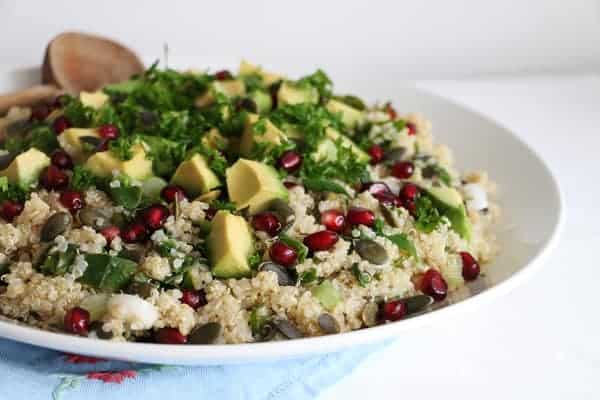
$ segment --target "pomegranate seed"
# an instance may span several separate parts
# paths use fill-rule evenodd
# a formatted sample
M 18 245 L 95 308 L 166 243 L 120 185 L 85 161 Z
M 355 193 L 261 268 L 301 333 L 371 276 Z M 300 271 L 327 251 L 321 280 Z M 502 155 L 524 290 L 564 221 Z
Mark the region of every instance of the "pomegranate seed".
M 402 205 L 402 201 L 399 197 L 392 194 L 383 193 L 374 196 L 380 203 L 388 207 L 399 207 Z
M 401 161 L 403 162 L 398 162 L 393 165 L 391 169 L 391 174 L 395 177 L 399 179 L 408 179 L 413 175 L 414 171 L 414 163 L 407 161 Z
M 101 126 L 98 130 L 99 133 L 102 138 L 109 140 L 113 140 L 118 138 L 119 136 L 119 129 L 117 126 L 110 124 L 106 124 Z
M 294 151 L 291 150 L 284 152 L 281 156 L 278 161 L 278 166 L 286 171 L 290 173 L 296 171 L 300 167 L 302 163 L 302 159 L 301 155 Z
M 415 124 L 411 122 L 406 122 L 406 126 L 408 129 L 408 135 L 416 135 L 417 133 L 417 129 Z
M 121 232 L 120 228 L 117 226 L 109 226 L 100 230 L 100 232 L 105 238 L 108 244 L 110 244 L 116 237 L 120 236 Z
M 165 327 L 167 328 L 162 328 L 156 331 L 155 336 L 156 341 L 163 344 L 187 344 L 187 337 L 180 332 L 177 328 Z
M 394 300 L 396 301 L 391 301 L 384 303 L 382 310 L 382 315 L 384 320 L 392 321 L 396 321 L 404 317 L 407 313 L 408 309 L 405 303 L 399 300 Z
M 42 121 L 46 119 L 49 114 L 50 114 L 51 110 L 49 106 L 45 104 L 41 104 L 34 106 L 31 111 L 31 120 L 40 121 Z
M 185 192 L 180 186 L 176 185 L 166 185 L 161 191 L 161 197 L 168 203 L 173 203 L 176 199 L 180 201 L 186 198 Z
M 62 150 L 57 150 L 52 153 L 51 159 L 51 163 L 57 167 L 63 169 L 73 169 L 73 162 L 69 154 Z
M 221 71 L 217 71 L 214 75 L 215 79 L 221 81 L 234 79 L 230 71 L 226 70 L 219 70 Z
M 124 229 L 121 233 L 122 240 L 128 243 L 133 243 L 140 242 L 144 240 L 146 235 L 146 227 L 140 222 L 134 222 L 129 226 Z
M 72 213 L 77 211 L 83 207 L 84 203 L 82 194 L 79 192 L 71 190 L 64 190 L 60 195 L 60 201 L 63 206 L 71 211 Z
M 24 208 L 23 204 L 12 200 L 5 200 L 2 204 L 0 208 L 0 214 L 5 221 L 11 222 L 19 215 L 20 215 Z
M 400 197 L 403 201 L 407 200 L 410 201 L 414 201 L 420 192 L 419 187 L 412 183 L 406 183 L 402 188 L 400 192 Z
M 67 312 L 64 317 L 64 326 L 66 331 L 79 335 L 83 336 L 87 336 L 90 319 L 90 315 L 88 311 L 82 308 L 78 307 L 74 307 Z
M 45 189 L 50 190 L 58 190 L 63 189 L 67 187 L 69 182 L 69 178 L 67 174 L 55 165 L 50 165 L 43 171 L 40 177 L 40 183 Z
M 184 290 L 182 295 L 181 302 L 189 306 L 194 309 L 198 309 L 198 308 L 207 304 L 206 296 L 203 290 L 198 291 L 190 290 Z
M 69 96 L 64 94 L 56 97 L 53 101 L 51 105 L 51 107 L 56 109 L 64 107 L 64 105 L 66 105 Z
M 463 268 L 462 269 L 462 275 L 465 280 L 470 281 L 475 280 L 479 276 L 480 272 L 480 266 L 477 261 L 470 253 L 466 252 L 459 252 L 462 259 Z
M 288 189 L 290 189 L 294 187 L 298 186 L 298 184 L 294 182 L 289 181 L 285 181 L 284 184 L 284 186 Z
M 59 116 L 54 120 L 53 124 L 53 128 L 54 132 L 58 135 L 60 134 L 65 130 L 71 127 L 72 126 L 69 120 L 64 116 Z
M 347 216 L 347 220 L 350 225 L 364 225 L 370 227 L 374 225 L 375 219 L 375 215 L 372 211 L 365 208 L 359 207 L 353 207 L 348 210 Z
M 305 237 L 303 242 L 312 252 L 319 251 L 323 251 L 328 250 L 334 246 L 339 239 L 338 234 L 334 232 L 329 230 L 324 230 L 312 234 Z
M 378 164 L 383 159 L 384 155 L 384 151 L 382 147 L 378 145 L 374 144 L 368 150 L 368 154 L 369 154 L 371 158 L 370 163 L 374 165 L 374 164 Z
M 441 301 L 445 299 L 448 290 L 446 282 L 439 271 L 431 268 L 426 271 L 422 278 L 421 283 L 421 288 L 420 288 L 423 293 L 432 297 L 437 301 Z
M 388 114 L 390 119 L 392 120 L 396 120 L 397 117 L 397 113 L 390 103 L 389 102 L 386 106 L 385 110 Z
M 208 208 L 205 212 L 205 218 L 207 221 L 211 221 L 215 215 L 217 211 L 217 209 L 210 207 L 212 208 Z
M 340 211 L 335 209 L 331 209 L 325 211 L 321 213 L 321 219 L 320 217 L 321 224 L 325 226 L 328 230 L 336 232 L 340 232 L 344 230 L 346 220 L 345 215 Z
M 383 182 L 368 182 L 362 185 L 361 191 L 367 191 L 376 198 L 379 195 L 384 194 L 382 195 L 392 194 L 391 190 L 387 184 Z
M 252 221 L 252 225 L 255 230 L 267 232 L 270 236 L 274 236 L 281 230 L 282 226 L 279 220 L 276 215 L 270 212 L 264 212 L 253 216 Z
M 295 249 L 280 241 L 276 241 L 276 242 L 272 244 L 269 250 L 270 259 L 283 266 L 290 267 L 294 265 L 297 259 L 297 253 Z
M 150 230 L 156 230 L 161 228 L 165 222 L 169 215 L 169 209 L 162 205 L 154 205 L 149 207 L 145 210 L 143 214 L 144 220 L 146 227 Z

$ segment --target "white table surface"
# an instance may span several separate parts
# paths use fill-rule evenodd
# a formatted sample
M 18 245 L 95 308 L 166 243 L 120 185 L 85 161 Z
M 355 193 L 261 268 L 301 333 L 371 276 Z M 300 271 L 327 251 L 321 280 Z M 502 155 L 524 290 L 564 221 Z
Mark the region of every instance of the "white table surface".
M 452 326 L 439 326 L 406 333 L 384 351 L 372 355 L 351 374 L 323 394 L 321 399 L 441 399 L 452 398 L 473 399 L 600 399 L 600 285 L 600 263 L 594 252 L 600 249 L 600 104 L 600 76 L 548 76 L 475 81 L 435 81 L 419 82 L 417 86 L 466 105 L 497 120 L 520 135 L 546 159 L 559 178 L 566 202 L 566 225 L 558 247 L 547 264 L 531 280 L 490 306 L 457 319 Z

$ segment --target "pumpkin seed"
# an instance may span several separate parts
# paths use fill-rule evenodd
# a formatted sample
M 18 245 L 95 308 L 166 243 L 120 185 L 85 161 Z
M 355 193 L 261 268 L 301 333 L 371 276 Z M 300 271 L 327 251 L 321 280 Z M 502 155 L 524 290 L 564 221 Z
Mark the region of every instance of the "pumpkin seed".
M 381 202 L 379 207 L 383 217 L 386 223 L 393 227 L 399 227 L 398 223 L 397 222 L 396 216 L 391 208 L 387 206 L 382 203 Z
M 122 213 L 115 213 L 111 216 L 110 220 L 111 224 L 118 226 L 119 228 L 123 228 L 127 223 L 127 219 L 125 215 Z
M 19 120 L 12 123 L 7 126 L 6 125 L 5 131 L 7 135 L 12 136 L 21 135 L 27 132 L 32 126 L 32 122 L 26 119 L 22 119 L 24 120 Z
M 119 256 L 133 261 L 139 263 L 141 262 L 145 254 L 146 250 L 142 245 L 126 245 L 123 249 L 119 254 Z
M 83 144 L 92 146 L 96 150 L 103 142 L 102 138 L 101 138 L 94 136 L 83 136 L 79 137 L 79 139 L 82 143 Z
M 375 302 L 369 302 L 364 306 L 362 313 L 362 319 L 367 327 L 371 327 L 377 325 L 379 317 L 379 305 Z
M 388 256 L 386 251 L 384 247 L 376 242 L 372 240 L 368 239 L 360 239 L 354 242 L 354 247 L 358 254 L 364 259 L 374 264 L 379 265 L 385 264 L 388 260 Z
M 296 281 L 291 275 L 289 271 L 284 267 L 278 264 L 271 261 L 267 261 L 260 264 L 258 268 L 259 271 L 269 271 L 273 272 L 277 275 L 279 286 L 294 286 Z
M 6 169 L 14 159 L 15 157 L 13 154 L 9 153 L 4 153 L 0 155 L 0 170 Z
M 97 337 L 100 339 L 110 340 L 113 336 L 113 332 L 107 332 L 102 329 L 103 323 L 102 321 L 94 321 L 89 325 L 89 330 L 95 332 Z
M 132 282 L 126 289 L 126 293 L 130 294 L 134 294 L 139 296 L 142 298 L 148 298 L 152 295 L 152 291 L 157 287 L 151 283 L 145 282 Z
M 429 296 L 425 295 L 418 295 L 402 299 L 402 301 L 406 304 L 407 308 L 407 313 L 415 313 L 425 308 L 433 303 L 433 298 Z
M 334 317 L 327 313 L 324 313 L 319 316 L 318 321 L 320 327 L 324 334 L 336 334 L 340 332 L 340 327 L 338 321 Z
M 260 333 L 260 340 L 263 341 L 268 341 L 272 340 L 277 332 L 277 329 L 272 322 L 266 322 L 263 326 Z
M 437 169 L 436 169 L 434 165 L 428 165 L 423 168 L 421 173 L 424 178 L 430 179 L 438 175 Z
M 41 230 L 40 237 L 42 241 L 48 242 L 53 240 L 59 235 L 65 232 L 69 228 L 72 223 L 72 218 L 70 214 L 66 212 L 57 212 L 50 217 L 43 226 Z
M 111 225 L 110 217 L 103 210 L 96 208 L 90 207 L 86 207 L 79 211 L 78 217 L 82 225 L 92 226 L 96 230 L 100 230 L 107 227 Z
M 405 147 L 399 147 L 392 149 L 386 153 L 384 157 L 384 161 L 391 162 L 393 162 L 402 161 L 407 151 Z
M 42 264 L 44 262 L 47 255 L 49 251 L 53 245 L 52 243 L 40 243 L 40 244 L 38 248 L 32 255 L 32 265 L 34 266 L 38 266 Z
M 284 231 L 290 228 L 295 221 L 295 213 L 293 209 L 288 205 L 288 203 L 280 199 L 274 199 L 269 205 L 269 210 L 274 212 L 277 216 L 282 225 L 282 230 Z
M 215 342 L 221 334 L 222 328 L 221 324 L 217 322 L 209 322 L 195 329 L 188 337 L 188 342 L 192 344 L 211 344 Z
M 277 319 L 273 321 L 273 323 L 279 332 L 284 336 L 289 339 L 303 338 L 302 332 L 293 324 L 289 321 L 285 319 Z

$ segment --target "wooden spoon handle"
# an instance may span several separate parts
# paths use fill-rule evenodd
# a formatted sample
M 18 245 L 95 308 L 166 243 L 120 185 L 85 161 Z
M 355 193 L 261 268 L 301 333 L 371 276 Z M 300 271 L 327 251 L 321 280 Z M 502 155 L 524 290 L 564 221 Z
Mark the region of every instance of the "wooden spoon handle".
M 0 115 L 6 112 L 10 107 L 17 106 L 30 106 L 35 104 L 56 97 L 61 92 L 60 89 L 53 85 L 38 85 L 30 88 L 3 95 L 0 95 Z

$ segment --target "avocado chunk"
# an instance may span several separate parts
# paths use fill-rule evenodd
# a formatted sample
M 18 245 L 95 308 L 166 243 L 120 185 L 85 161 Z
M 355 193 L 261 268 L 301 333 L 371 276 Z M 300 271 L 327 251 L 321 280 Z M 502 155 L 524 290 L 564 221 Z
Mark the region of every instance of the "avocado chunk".
M 468 241 L 471 237 L 471 226 L 463 201 L 462 197 L 456 189 L 445 186 L 436 187 L 432 186 L 424 189 L 430 196 L 434 204 L 440 213 L 448 218 L 451 224 L 452 229 L 456 231 L 460 236 Z
M 260 114 L 264 114 L 268 112 L 272 109 L 272 99 L 270 95 L 266 91 L 260 90 L 254 90 L 249 94 L 249 98 L 255 102 L 256 106 L 256 111 Z
M 271 201 L 275 199 L 280 199 L 287 200 L 288 196 L 288 192 L 283 183 L 276 170 L 270 166 L 259 162 L 241 158 L 234 164 L 226 170 L 227 187 L 230 200 L 236 204 L 238 210 L 248 207 L 251 215 L 262 211 L 266 209 Z
M 186 289 L 199 290 L 203 288 L 203 284 L 201 274 L 202 271 L 199 265 L 193 265 L 184 271 L 183 276 L 182 283 L 182 287 Z
M 337 100 L 332 99 L 327 102 L 326 106 L 327 110 L 334 114 L 341 113 L 342 117 L 342 122 L 345 126 L 349 128 L 353 128 L 362 123 L 364 119 L 364 112 L 354 108 Z
M 18 185 L 25 190 L 29 189 L 31 185 L 36 183 L 42 171 L 50 165 L 50 158 L 44 153 L 35 148 L 31 148 L 25 152 L 20 154 L 14 159 L 11 162 L 6 169 L 0 171 L 0 176 L 5 176 L 10 183 Z
M 201 142 L 204 146 L 215 150 L 222 151 L 226 149 L 229 144 L 229 140 L 220 133 L 218 129 L 212 128 L 201 138 Z
M 340 294 L 331 281 L 325 280 L 317 286 L 313 287 L 311 290 L 313 296 L 318 299 L 322 306 L 331 312 L 335 307 L 342 299 Z
M 84 92 L 86 91 L 80 93 L 79 98 L 82 104 L 86 106 L 90 107 L 94 109 L 99 109 L 109 100 L 109 96 L 101 91 L 91 92 Z
M 207 240 L 212 272 L 214 276 L 221 278 L 237 278 L 249 275 L 251 271 L 248 259 L 254 251 L 254 247 L 251 232 L 247 223 L 243 217 L 234 215 L 227 211 L 221 210 L 214 217 L 211 224 L 211 230 Z
M 315 104 L 319 102 L 319 94 L 316 88 L 307 85 L 305 86 L 301 86 L 288 82 L 283 82 L 280 87 L 277 93 L 277 101 L 279 106 L 290 104 L 308 103 Z
M 100 136 L 96 129 L 88 128 L 67 128 L 62 134 L 58 136 L 58 141 L 60 145 L 72 158 L 75 162 L 80 163 L 84 161 L 85 157 L 85 150 L 83 142 L 81 140 L 82 137 L 91 137 L 100 138 Z
M 286 140 L 286 135 L 268 119 L 264 119 L 264 126 L 265 130 L 261 133 L 256 131 L 256 125 L 259 120 L 259 116 L 255 114 L 248 114 L 245 125 L 240 144 L 240 153 L 244 156 L 248 156 L 250 155 L 255 144 L 260 143 L 269 143 L 273 145 L 278 145 Z
M 130 160 L 121 160 L 109 151 L 99 152 L 92 155 L 86 162 L 85 167 L 97 176 L 107 178 L 112 176 L 114 172 L 128 176 L 136 180 L 141 181 L 145 180 L 153 175 L 152 166 L 152 161 L 146 157 L 146 152 L 142 143 L 136 143 L 131 147 L 132 157 Z
M 337 148 L 336 143 L 339 139 L 342 147 L 349 148 L 356 157 L 358 161 L 365 162 L 369 161 L 370 157 L 367 153 L 358 147 L 351 139 L 332 128 L 326 128 L 326 136 L 319 144 L 313 156 L 317 161 L 333 161 L 337 159 Z
M 233 80 L 213 81 L 210 85 L 208 89 L 203 95 L 196 99 L 195 105 L 201 108 L 213 104 L 215 101 L 217 92 L 218 93 L 222 94 L 229 98 L 245 96 L 246 90 L 245 85 L 242 80 L 234 79 Z
M 264 71 L 262 67 L 252 64 L 242 59 L 238 71 L 238 75 L 243 76 L 247 76 L 256 75 L 261 77 L 263 82 L 266 87 L 278 81 L 283 79 L 283 77 L 277 74 L 272 73 Z
M 221 184 L 217 176 L 209 167 L 204 157 L 199 154 L 195 154 L 189 159 L 181 163 L 177 169 L 171 180 L 171 182 L 180 186 L 184 189 L 189 196 L 195 197 L 201 194 L 206 193 L 217 187 Z

